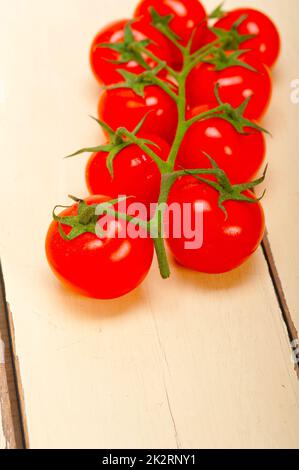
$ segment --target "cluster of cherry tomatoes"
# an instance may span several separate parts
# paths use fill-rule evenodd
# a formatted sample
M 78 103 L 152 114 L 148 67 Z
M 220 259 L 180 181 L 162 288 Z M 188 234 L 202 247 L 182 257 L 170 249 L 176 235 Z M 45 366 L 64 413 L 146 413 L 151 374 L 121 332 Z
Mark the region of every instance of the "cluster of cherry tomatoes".
M 266 111 L 271 97 L 271 69 L 279 56 L 280 40 L 276 27 L 266 15 L 254 9 L 242 8 L 226 12 L 220 6 L 209 16 L 199 0 L 141 0 L 135 11 L 133 19 L 117 21 L 101 30 L 92 43 L 90 57 L 92 71 L 103 88 L 98 107 L 98 122 L 106 133 L 107 143 L 98 147 L 81 149 L 77 154 L 87 151 L 92 153 L 86 168 L 86 183 L 91 196 L 84 200 L 77 200 L 57 216 L 54 210 L 54 219 L 47 234 L 46 249 L 49 264 L 57 276 L 67 285 L 81 294 L 100 299 L 116 298 L 133 290 L 143 281 L 150 269 L 155 248 L 163 278 L 169 276 L 169 269 L 163 236 L 152 237 L 149 226 L 156 216 L 155 211 L 145 218 L 119 212 L 119 195 L 125 195 L 149 209 L 157 202 L 183 206 L 190 203 L 192 221 L 196 217 L 197 203 L 201 201 L 203 209 L 203 245 L 196 249 L 186 249 L 187 237 L 173 235 L 171 228 L 166 241 L 173 256 L 181 265 L 199 272 L 222 273 L 238 267 L 257 249 L 263 237 L 265 225 L 262 206 L 251 190 L 264 179 L 253 180 L 263 165 L 266 150 L 264 132 L 258 123 Z M 133 223 L 146 235 L 137 237 L 118 237 L 119 232 Z M 100 204 L 106 207 L 106 234 L 97 233 L 96 226 L 102 215 L 96 211 Z

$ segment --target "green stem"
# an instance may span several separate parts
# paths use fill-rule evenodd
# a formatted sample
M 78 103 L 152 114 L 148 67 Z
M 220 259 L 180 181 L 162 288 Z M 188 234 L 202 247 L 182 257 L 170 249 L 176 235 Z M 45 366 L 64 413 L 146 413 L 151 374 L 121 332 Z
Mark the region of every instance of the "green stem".
M 177 104 L 178 102 L 178 95 L 174 92 L 172 90 L 170 86 L 164 81 L 155 76 L 151 78 L 152 83 L 155 84 L 165 91 Z
M 204 59 L 205 59 L 208 54 L 213 52 L 214 49 L 215 51 L 215 46 L 219 45 L 220 46 L 221 45 L 221 41 L 217 40 L 205 46 L 197 51 L 193 55 L 189 56 L 189 62 L 186 67 L 186 71 L 188 75 L 194 67 Z
M 129 223 L 132 222 L 139 226 L 148 231 L 148 223 L 144 220 L 137 217 L 131 216 L 125 213 L 122 213 L 113 209 L 113 207 L 109 208 L 108 203 L 103 210 L 103 212 L 107 215 L 115 218 L 116 219 L 125 221 Z
M 155 250 L 157 257 L 159 268 L 162 279 L 166 279 L 170 277 L 170 269 L 169 265 L 166 251 L 165 247 L 165 243 L 163 237 L 159 237 L 153 239 Z
M 157 209 L 152 219 L 148 223 L 148 231 L 152 236 L 161 276 L 164 280 L 170 276 L 170 269 L 167 256 L 165 247 L 165 243 L 163 235 L 163 226 L 165 210 L 165 204 L 167 201 L 170 190 L 176 178 L 172 173 L 162 175 L 161 185 L 160 192 Z
M 183 120 L 179 119 L 179 124 L 173 144 L 173 145 L 170 152 L 168 162 L 172 170 L 174 169 L 175 163 L 178 153 L 180 147 L 182 142 L 185 135 L 186 129 L 187 129 L 185 123 L 183 123 Z
M 187 171 L 183 170 L 162 175 L 161 189 L 156 212 L 152 219 L 147 224 L 147 230 L 152 236 L 159 267 L 162 278 L 165 279 L 170 276 L 170 270 L 165 246 L 165 242 L 163 232 L 163 226 L 165 210 L 165 203 L 167 202 L 170 190 L 177 179 L 182 176 L 203 174 L 204 175 L 210 175 L 221 176 L 223 175 L 223 171 L 219 169 L 198 169 Z
M 218 45 L 221 45 L 221 40 L 219 39 L 207 44 L 189 56 L 191 60 L 196 59 L 200 56 L 200 57 L 204 54 L 206 55 L 209 51 L 212 47 L 213 48 Z
M 178 89 L 179 87 L 177 103 L 178 107 L 178 122 L 177 129 L 174 141 L 168 159 L 168 163 L 173 170 L 178 152 L 187 129 L 186 124 L 186 83 L 187 75 L 183 72 L 178 80 Z M 186 62 L 186 57 L 183 61 Z
M 173 178 L 174 176 L 175 180 L 179 178 L 179 177 L 191 175 L 191 176 L 195 176 L 200 174 L 205 175 L 213 175 L 219 178 L 226 174 L 220 169 L 215 169 L 209 168 L 207 169 L 197 169 L 189 170 L 182 169 L 184 170 L 179 170 L 173 173 Z
M 192 126 L 195 122 L 202 120 L 208 119 L 212 117 L 216 117 L 222 112 L 228 109 L 226 104 L 224 104 L 210 110 L 197 115 L 187 121 L 186 124 L 187 129 Z
M 186 120 L 186 81 L 191 69 L 190 68 L 189 58 L 185 56 L 184 61 L 184 66 L 183 71 L 178 80 L 178 87 L 179 89 L 177 101 L 178 109 L 178 124 L 176 133 L 174 141 L 169 155 L 168 162 L 169 166 L 174 170 L 175 163 L 178 153 L 181 144 L 186 132 L 192 124 L 202 119 L 206 119 L 214 116 L 227 108 L 225 105 L 219 106 L 218 107 L 208 111 L 200 114 L 189 120 Z
M 187 48 L 181 45 L 179 41 L 172 36 L 167 30 L 168 29 L 160 28 L 157 26 L 155 27 L 163 34 L 179 49 L 183 55 L 186 55 L 188 52 Z
M 179 74 L 171 67 L 165 62 L 154 54 L 146 48 L 144 47 L 140 47 L 138 48 L 139 52 L 140 52 L 146 55 L 159 65 L 163 66 L 164 69 L 172 76 L 177 79 Z

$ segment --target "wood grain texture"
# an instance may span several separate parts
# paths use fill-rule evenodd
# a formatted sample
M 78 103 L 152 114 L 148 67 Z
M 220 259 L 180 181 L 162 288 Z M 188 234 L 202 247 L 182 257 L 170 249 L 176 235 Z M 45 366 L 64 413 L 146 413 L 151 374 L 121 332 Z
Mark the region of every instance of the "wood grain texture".
M 46 264 L 43 243 L 52 208 L 57 202 L 65 203 L 68 192 L 83 197 L 86 193 L 83 175 L 86 157 L 64 162 L 61 157 L 84 145 L 98 143 L 98 130 L 86 116 L 95 113 L 99 90 L 88 70 L 88 49 L 92 34 L 108 21 L 127 16 L 132 9 L 132 0 L 89 0 L 88 5 L 82 0 L 53 1 L 47 4 L 33 0 L 12 0 L 1 12 L 4 26 L 0 32 L 1 79 L 4 84 L 4 98 L 0 108 L 0 148 L 4 171 L 0 189 L 3 215 L 6 221 L 0 236 L 0 246 L 9 302 L 12 310 L 25 406 L 30 447 L 145 448 L 297 448 L 299 443 L 299 388 L 292 360 L 289 340 L 265 260 L 261 250 L 245 266 L 230 274 L 220 277 L 196 275 L 173 265 L 172 279 L 164 282 L 160 279 L 155 265 L 146 282 L 140 289 L 121 300 L 110 302 L 93 301 L 75 296 L 64 290 L 52 276 Z M 263 0 L 263 8 L 271 10 L 281 2 Z M 278 178 L 275 167 L 268 179 L 269 187 Z M 21 45 L 26 54 L 20 54 L 17 63 L 13 53 Z M 257 5 L 261 2 L 247 0 L 247 4 Z M 206 1 L 211 7 L 218 3 Z

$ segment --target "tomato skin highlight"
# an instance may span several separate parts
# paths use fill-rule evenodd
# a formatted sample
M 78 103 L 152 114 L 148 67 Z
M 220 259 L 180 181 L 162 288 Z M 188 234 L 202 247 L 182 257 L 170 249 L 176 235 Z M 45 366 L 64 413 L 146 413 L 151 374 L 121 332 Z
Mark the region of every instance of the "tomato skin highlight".
M 228 214 L 227 220 L 224 213 L 218 206 L 218 191 L 193 177 L 187 176 L 177 181 L 171 191 L 168 199 L 169 204 L 177 203 L 182 207 L 184 203 L 192 203 L 192 223 L 195 224 L 196 204 L 201 202 L 203 206 L 203 244 L 201 248 L 193 249 L 185 249 L 186 237 L 174 238 L 172 230 L 172 219 L 170 215 L 170 236 L 168 240 L 169 248 L 177 262 L 184 267 L 203 273 L 214 274 L 220 274 L 233 270 L 242 264 L 255 252 L 263 238 L 265 227 L 264 213 L 261 204 L 236 201 L 223 202 Z M 244 194 L 254 199 L 254 194 L 248 191 Z M 185 220 L 182 218 L 182 225 Z
M 116 51 L 109 48 L 96 47 L 99 45 L 105 43 L 117 44 L 123 42 L 124 38 L 124 29 L 130 20 L 120 20 L 109 25 L 104 28 L 97 34 L 92 43 L 90 51 L 90 65 L 96 79 L 102 84 L 109 85 L 121 82 L 124 80 L 120 73 L 116 70 L 121 69 L 132 73 L 139 74 L 145 71 L 145 68 L 133 61 L 123 64 L 117 64 L 110 61 L 120 60 L 120 54 Z M 167 41 L 161 33 L 143 21 L 136 21 L 131 24 L 131 29 L 136 40 L 139 41 L 150 38 L 153 42 L 147 48 L 158 57 L 170 65 L 175 65 L 176 61 L 173 57 L 172 51 L 169 47 Z M 153 68 L 157 65 L 153 60 L 145 56 L 144 58 L 148 65 Z M 159 74 L 165 76 L 165 72 Z
M 89 160 L 86 169 L 86 181 L 90 194 L 109 194 L 112 198 L 116 198 L 121 195 L 134 196 L 138 202 L 145 204 L 148 210 L 150 204 L 158 201 L 160 191 L 161 179 L 161 173 L 156 163 L 144 152 L 136 145 L 130 145 L 121 151 L 115 158 L 113 164 L 114 174 L 112 178 L 107 167 L 107 161 L 108 153 L 104 152 L 99 152 L 92 155 Z M 155 143 L 158 147 L 151 145 L 148 146 L 162 159 L 166 162 L 169 152 L 169 146 L 165 141 L 157 136 L 145 135 L 145 134 L 139 136 Z
M 215 23 L 215 27 L 224 29 L 225 30 L 230 30 L 232 26 L 241 16 L 246 15 L 247 17 L 237 29 L 240 34 L 256 34 L 256 37 L 245 41 L 238 47 L 241 49 L 252 49 L 255 53 L 260 61 L 269 67 L 272 67 L 278 59 L 281 47 L 281 42 L 278 30 L 272 20 L 265 14 L 257 10 L 249 8 L 239 8 L 229 12 Z
M 98 112 L 99 118 L 107 123 L 112 129 L 116 130 L 117 128 L 125 126 L 129 131 L 133 131 L 147 113 L 149 113 L 141 129 L 143 133 L 158 135 L 167 142 L 171 144 L 174 138 L 178 121 L 178 113 L 175 101 L 163 90 L 157 86 L 153 85 L 145 87 L 143 97 L 137 95 L 132 89 L 122 88 L 107 90 L 101 95 L 98 107 Z
M 241 105 L 248 96 L 252 96 L 243 116 L 253 120 L 260 120 L 265 113 L 270 102 L 272 91 L 272 81 L 268 69 L 256 58 L 255 54 L 251 52 L 243 53 L 239 58 L 240 60 L 254 68 L 256 71 L 249 70 L 241 66 L 231 66 L 223 70 L 216 71 L 214 64 L 202 63 L 195 67 L 190 74 L 187 81 L 187 101 L 190 108 L 205 104 L 218 105 L 215 95 L 215 88 L 218 83 L 219 87 L 219 94 L 222 101 L 230 104 L 235 108 Z
M 204 152 L 214 159 L 220 168 L 224 170 L 229 179 L 232 184 L 243 183 L 252 181 L 259 171 L 264 161 L 266 150 L 266 144 L 264 134 L 261 132 L 251 128 L 244 128 L 245 134 L 241 134 L 228 122 L 223 119 L 217 118 L 204 119 L 193 124 L 186 133 L 180 148 L 176 164 L 177 169 L 182 169 L 211 168 L 211 164 Z M 212 109 L 212 106 L 204 105 L 190 111 L 188 117 L 190 118 Z
M 101 299 L 112 299 L 120 297 L 134 290 L 145 278 L 151 266 L 153 257 L 153 242 L 149 237 L 133 239 L 128 237 L 121 239 L 115 237 L 114 223 L 109 224 L 111 235 L 101 239 L 91 233 L 85 233 L 70 241 L 64 240 L 58 231 L 58 224 L 54 220 L 49 227 L 46 239 L 46 254 L 50 267 L 61 282 L 75 292 L 86 297 Z M 111 198 L 103 196 L 94 196 L 84 200 L 88 205 L 105 202 Z M 74 204 L 71 208 L 62 211 L 61 216 L 77 215 L 78 204 Z M 63 229 L 67 234 L 71 228 L 63 225 Z M 124 221 L 117 221 L 122 226 L 127 223 Z

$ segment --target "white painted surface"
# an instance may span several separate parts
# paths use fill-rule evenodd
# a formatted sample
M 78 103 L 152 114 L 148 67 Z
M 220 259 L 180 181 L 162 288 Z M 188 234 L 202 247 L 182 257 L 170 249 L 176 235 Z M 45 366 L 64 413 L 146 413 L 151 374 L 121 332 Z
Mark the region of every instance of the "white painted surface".
M 198 275 L 174 267 L 171 280 L 162 282 L 154 268 L 143 288 L 121 300 L 112 302 L 91 301 L 74 296 L 64 290 L 52 276 L 45 261 L 43 243 L 52 208 L 57 202 L 64 203 L 68 193 L 85 196 L 83 172 L 86 158 L 63 161 L 62 156 L 84 145 L 98 143 L 98 130 L 86 115 L 96 112 L 98 89 L 88 69 L 88 47 L 94 33 L 108 21 L 127 16 L 132 7 L 132 0 L 73 0 L 45 2 L 34 0 L 1 1 L 2 24 L 0 34 L 0 79 L 4 81 L 5 99 L 0 106 L 1 194 L 2 218 L 0 245 L 9 302 L 12 310 L 31 447 L 109 447 L 209 447 L 299 447 L 299 389 L 291 358 L 290 347 L 263 256 L 259 251 L 248 264 L 234 273 L 216 278 Z M 284 1 L 246 1 L 274 13 L 282 26 L 286 26 L 287 4 L 294 5 L 292 0 Z M 270 191 L 266 201 L 272 232 L 275 209 L 270 202 L 278 176 L 275 137 L 269 160 L 273 158 L 273 169 L 268 180 Z M 274 134 L 280 131 L 274 109 L 267 120 Z M 286 140 L 291 141 L 295 130 L 285 122 Z M 276 107 L 283 99 L 284 89 L 275 96 Z M 287 72 L 283 64 L 275 72 L 284 77 Z

